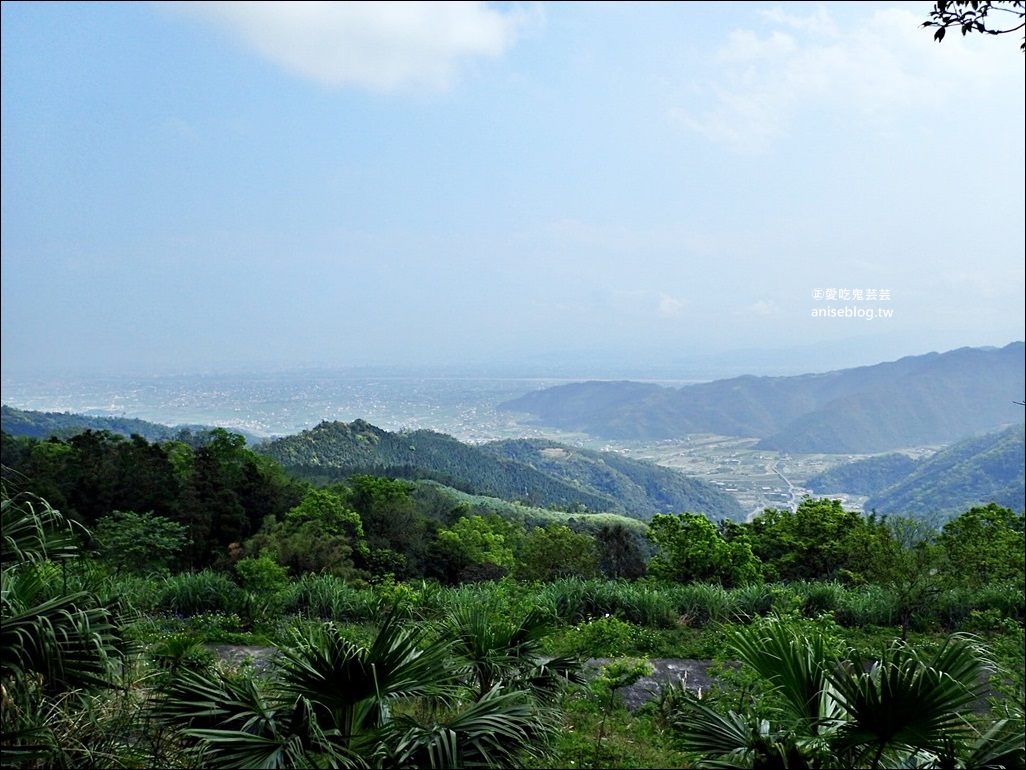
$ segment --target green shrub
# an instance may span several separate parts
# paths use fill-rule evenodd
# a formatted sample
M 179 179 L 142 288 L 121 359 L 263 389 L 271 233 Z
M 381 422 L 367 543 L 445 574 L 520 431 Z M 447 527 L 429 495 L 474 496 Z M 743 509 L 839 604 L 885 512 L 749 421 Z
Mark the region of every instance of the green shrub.
M 754 618 L 767 615 L 773 609 L 775 601 L 780 597 L 780 590 L 769 584 L 750 584 L 733 588 L 727 594 L 730 607 L 730 615 L 742 622 L 747 622 Z
M 623 621 L 613 615 L 605 615 L 599 618 L 574 625 L 569 628 L 549 645 L 560 654 L 585 658 L 596 657 L 622 657 L 628 655 L 648 655 L 659 646 L 659 634 L 654 630 Z
M 801 609 L 803 616 L 811 618 L 827 613 L 834 613 L 844 602 L 846 588 L 837 582 L 805 581 L 794 586 L 796 593 L 801 600 Z

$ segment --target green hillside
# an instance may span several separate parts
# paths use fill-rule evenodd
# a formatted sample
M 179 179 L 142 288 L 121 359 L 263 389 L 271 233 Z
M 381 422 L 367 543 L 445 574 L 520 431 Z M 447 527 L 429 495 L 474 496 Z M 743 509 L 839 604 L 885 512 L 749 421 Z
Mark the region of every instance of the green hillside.
M 715 519 L 724 518 L 743 521 L 744 511 L 734 498 L 708 483 L 691 478 L 675 470 L 650 463 L 632 460 L 614 452 L 600 452 L 567 446 L 543 439 L 520 439 L 494 442 L 482 447 L 506 458 L 527 464 L 547 474 L 570 480 L 581 487 L 594 489 L 619 501 L 629 510 L 650 510 L 654 512 L 677 512 L 690 511 L 707 513 Z
M 873 457 L 836 467 L 808 479 L 805 485 L 818 495 L 826 495 L 837 492 L 843 492 L 861 495 L 874 495 L 901 481 L 915 470 L 918 463 L 906 455 L 898 453 L 893 453 L 882 456 Z
M 139 435 L 151 441 L 172 439 L 179 429 L 137 419 L 122 417 L 99 417 L 68 413 L 29 411 L 15 409 L 5 405 L 0 408 L 0 425 L 3 431 L 13 436 L 26 436 L 45 439 L 54 436 L 65 438 L 88 430 L 99 431 L 104 430 L 123 436 Z
M 119 416 L 90 416 L 72 413 L 45 412 L 15 409 L 5 405 L 0 408 L 0 429 L 12 436 L 24 436 L 44 439 L 52 437 L 67 438 L 89 430 L 96 432 L 105 431 L 128 438 L 136 434 L 150 441 L 185 440 L 190 441 L 189 434 L 202 434 L 210 431 L 213 426 L 191 425 L 168 426 L 139 419 Z M 232 432 L 244 435 L 250 445 L 260 443 L 263 439 L 245 431 L 232 428 Z
M 904 479 L 869 499 L 865 508 L 884 514 L 906 514 L 919 516 L 932 521 L 942 522 L 972 507 L 992 502 L 1021 513 L 1026 505 L 1026 429 L 1020 424 L 1000 432 L 966 440 L 938 453 L 920 464 Z
M 501 442 L 475 447 L 434 431 L 391 433 L 359 420 L 349 423 L 325 422 L 308 431 L 271 441 L 263 450 L 292 472 L 325 481 L 359 473 L 414 479 L 431 479 L 468 493 L 522 502 L 532 506 L 576 511 L 611 512 L 646 519 L 659 512 L 693 511 L 704 513 L 713 518 L 743 519 L 744 512 L 734 499 L 706 483 L 689 479 L 675 471 L 605 453 L 583 451 L 545 442 Z
M 610 513 L 570 512 L 530 506 L 493 497 L 466 493 L 430 480 L 413 481 L 413 497 L 418 500 L 430 495 L 440 496 L 461 509 L 463 515 L 485 516 L 494 514 L 505 520 L 517 523 L 527 528 L 560 524 L 571 526 L 574 530 L 593 534 L 604 526 L 622 526 L 630 532 L 644 551 L 651 551 L 652 545 L 643 537 L 648 528 L 645 523 L 636 518 Z

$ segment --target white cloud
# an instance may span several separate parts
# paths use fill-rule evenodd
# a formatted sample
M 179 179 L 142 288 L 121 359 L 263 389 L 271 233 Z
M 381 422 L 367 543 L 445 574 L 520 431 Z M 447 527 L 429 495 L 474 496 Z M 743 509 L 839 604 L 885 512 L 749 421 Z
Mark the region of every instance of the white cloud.
M 242 39 L 255 52 L 295 74 L 332 86 L 354 86 L 380 91 L 423 86 L 436 89 L 449 87 L 461 63 L 476 57 L 497 57 L 512 47 L 526 26 L 538 20 L 540 11 L 517 6 L 505 13 L 482 2 L 316 2 L 291 0 L 287 2 L 215 2 L 189 3 L 186 10 L 193 15 L 220 24 Z
M 657 309 L 657 313 L 662 317 L 669 318 L 678 317 L 682 315 L 685 309 L 685 303 L 679 299 L 666 295 L 660 294 Z
M 637 290 L 615 290 L 610 293 L 610 297 L 613 309 L 620 313 L 645 316 L 657 316 L 661 318 L 677 318 L 683 316 L 687 307 L 684 301 L 659 291 L 643 289 Z
M 775 302 L 767 300 L 759 300 L 735 314 L 737 315 L 752 316 L 759 318 L 765 318 L 780 315 L 781 309 Z
M 694 96 L 687 105 L 669 109 L 670 120 L 746 155 L 766 152 L 776 140 L 787 135 L 800 110 L 808 108 L 825 111 L 871 126 L 887 125 L 903 108 L 941 104 L 965 91 L 1007 86 L 1006 74 L 1012 52 L 988 39 L 984 44 L 954 36 L 939 46 L 921 26 L 922 17 L 904 8 L 879 9 L 849 27 L 840 27 L 823 7 L 801 18 L 772 9 L 762 16 L 777 28 L 762 36 L 750 30 L 734 30 L 715 55 L 716 76 L 692 85 Z

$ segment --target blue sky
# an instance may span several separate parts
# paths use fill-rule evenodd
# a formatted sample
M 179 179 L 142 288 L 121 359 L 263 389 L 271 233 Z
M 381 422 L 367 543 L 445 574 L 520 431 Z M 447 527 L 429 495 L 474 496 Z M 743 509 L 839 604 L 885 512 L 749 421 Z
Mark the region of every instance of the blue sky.
M 2 366 L 5 377 L 43 370 L 155 371 L 384 363 L 656 362 L 729 350 L 829 350 L 854 364 L 968 345 L 1003 345 L 1024 335 L 1024 135 L 1024 60 L 1017 37 L 949 37 L 939 45 L 920 27 L 932 3 L 261 3 L 2 3 Z M 852 317 L 812 317 L 819 308 L 852 311 Z

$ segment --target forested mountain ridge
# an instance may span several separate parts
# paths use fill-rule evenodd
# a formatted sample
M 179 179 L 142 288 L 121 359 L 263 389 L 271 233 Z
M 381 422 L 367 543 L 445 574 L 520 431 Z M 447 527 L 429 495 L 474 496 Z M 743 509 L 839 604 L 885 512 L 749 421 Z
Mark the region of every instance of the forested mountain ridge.
M 214 426 L 193 424 L 172 426 L 124 416 L 93 416 L 67 412 L 47 412 L 16 409 L 3 404 L 0 408 L 0 429 L 12 436 L 25 436 L 44 439 L 52 437 L 67 438 L 88 431 L 105 431 L 128 438 L 136 434 L 150 441 L 184 440 L 189 444 L 193 439 L 192 434 L 202 435 L 214 430 Z M 250 444 L 260 443 L 260 438 L 244 430 L 232 429 L 233 432 L 244 436 Z
M 481 447 L 503 457 L 525 463 L 545 473 L 563 478 L 569 478 L 589 488 L 593 488 L 622 502 L 626 509 L 651 510 L 655 512 L 708 512 L 713 520 L 724 517 L 742 521 L 744 512 L 734 499 L 714 486 L 687 476 L 679 471 L 650 463 L 630 459 L 613 452 L 600 452 L 567 446 L 544 439 L 518 439 L 493 442 Z
M 104 430 L 127 437 L 139 435 L 151 441 L 171 439 L 181 429 L 133 418 L 90 416 L 65 412 L 45 412 L 15 409 L 4 404 L 0 409 L 0 428 L 12 436 L 29 436 L 35 438 L 47 438 L 54 436 L 65 438 L 89 430 L 97 431 Z
M 816 494 L 829 495 L 839 493 L 846 493 L 871 496 L 903 480 L 919 466 L 918 460 L 897 452 L 861 460 L 834 467 L 807 480 L 804 485 Z
M 548 388 L 502 404 L 499 409 L 532 414 L 549 426 L 611 438 L 648 440 L 683 437 L 694 432 L 760 438 L 759 448 L 798 453 L 874 453 L 914 446 L 948 443 L 1022 421 L 1022 408 L 1016 404 L 1026 390 L 1023 341 L 1000 348 L 963 348 L 947 352 L 906 357 L 892 362 L 825 373 L 783 377 L 741 377 L 675 388 L 626 382 L 586 382 Z
M 361 473 L 409 478 L 431 478 L 456 489 L 545 507 L 574 508 L 625 514 L 646 519 L 659 512 L 697 510 L 713 518 L 743 519 L 745 513 L 735 499 L 707 483 L 688 478 L 675 471 L 610 453 L 592 452 L 546 442 L 515 441 L 473 446 L 445 434 L 424 430 L 392 434 L 359 419 L 351 423 L 325 422 L 309 430 L 270 442 L 263 450 L 289 470 L 308 476 L 329 478 Z
M 969 508 L 993 502 L 1019 513 L 1026 509 L 1026 426 L 1017 425 L 1001 431 L 967 439 L 918 462 L 900 453 L 870 458 L 832 469 L 809 479 L 805 484 L 817 495 L 850 493 L 870 496 L 865 507 L 883 514 L 912 515 L 938 523 Z
M 866 505 L 867 510 L 917 516 L 930 520 L 943 521 L 971 507 L 992 502 L 1022 514 L 1026 503 L 1026 426 L 1019 424 L 999 433 L 969 439 L 950 447 L 923 461 L 904 479 L 871 496 Z

